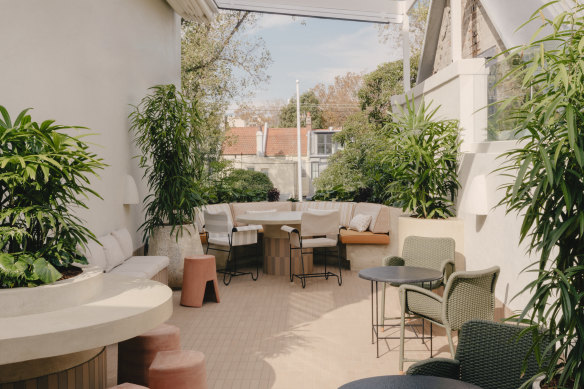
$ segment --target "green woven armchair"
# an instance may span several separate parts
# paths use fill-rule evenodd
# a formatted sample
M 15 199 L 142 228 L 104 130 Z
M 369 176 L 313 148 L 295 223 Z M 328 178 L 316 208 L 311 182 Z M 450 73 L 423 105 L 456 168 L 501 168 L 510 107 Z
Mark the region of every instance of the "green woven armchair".
M 455 359 L 433 358 L 415 363 L 407 371 L 408 375 L 427 375 L 443 377 L 461 380 L 478 386 L 484 389 L 516 389 L 541 371 L 536 359 L 531 350 L 533 346 L 532 338 L 529 334 L 519 337 L 522 327 L 515 325 L 479 320 L 471 320 L 462 325 Z M 526 369 L 523 375 L 522 366 L 528 353 L 531 353 L 527 359 Z M 540 351 L 542 356 L 547 344 L 541 346 Z
M 497 265 L 486 270 L 463 272 L 456 272 L 451 275 L 447 283 L 442 296 L 415 285 L 401 285 L 399 290 L 401 309 L 400 353 L 399 368 L 403 372 L 403 364 L 405 360 L 404 355 L 405 315 L 409 314 L 421 317 L 435 324 L 445 327 L 452 357 L 454 354 L 454 347 L 452 337 L 452 331 L 460 330 L 461 326 L 466 322 L 473 319 L 493 320 L 495 307 L 494 292 L 500 269 Z
M 454 239 L 445 237 L 435 238 L 415 236 L 409 236 L 405 238 L 402 253 L 402 257 L 393 256 L 384 258 L 382 262 L 382 266 L 410 266 L 427 268 L 441 271 L 444 275 L 443 279 L 424 285 L 431 290 L 436 289 L 446 282 L 451 273 L 454 271 L 455 243 Z M 381 310 L 381 316 L 385 322 L 386 319 L 399 319 L 399 317 L 385 317 L 385 307 L 386 283 L 384 283 L 383 288 Z M 395 287 L 400 285 L 391 285 Z

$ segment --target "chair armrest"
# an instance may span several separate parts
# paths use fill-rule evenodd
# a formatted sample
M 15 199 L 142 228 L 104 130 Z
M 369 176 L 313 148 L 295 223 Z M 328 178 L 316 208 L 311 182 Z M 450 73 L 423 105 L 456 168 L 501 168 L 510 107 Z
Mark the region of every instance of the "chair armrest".
M 288 234 L 294 233 L 298 233 L 299 235 L 299 231 L 296 228 L 285 225 L 281 227 L 281 230 L 290 233 Z
M 442 262 L 441 266 L 441 270 L 443 274 L 443 282 L 445 285 L 450 276 L 454 271 L 455 267 L 455 263 L 453 259 L 449 259 Z
M 418 294 L 430 299 L 431 300 L 424 303 L 429 303 L 432 299 L 438 304 L 443 305 L 443 298 L 437 294 L 433 292 L 423 288 L 416 285 L 408 284 L 404 284 L 399 287 L 398 292 L 400 297 L 400 301 L 403 305 L 405 311 L 409 312 L 418 313 L 416 310 L 412 311 L 408 303 L 408 295 Z
M 255 231 L 257 231 L 261 229 L 262 227 L 259 225 L 248 225 L 246 226 L 233 227 L 232 232 Z
M 432 376 L 456 379 L 460 379 L 460 363 L 457 359 L 437 358 L 432 358 L 414 363 L 407 371 L 406 374 L 411 375 L 417 375 Z
M 383 262 L 383 266 L 403 266 L 405 265 L 405 261 L 403 258 L 396 256 L 390 256 L 392 257 L 387 257 L 383 259 L 382 264 Z

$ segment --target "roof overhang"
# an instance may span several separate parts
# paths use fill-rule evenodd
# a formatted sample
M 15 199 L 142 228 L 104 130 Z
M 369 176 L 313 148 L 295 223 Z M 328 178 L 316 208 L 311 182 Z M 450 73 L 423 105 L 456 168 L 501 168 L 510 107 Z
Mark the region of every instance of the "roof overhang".
M 401 23 L 404 15 L 411 4 L 412 0 L 362 0 L 358 1 L 352 0 L 167 0 L 174 10 L 185 19 L 200 21 L 211 20 L 219 9 L 247 11 L 296 16 L 346 20 L 386 24 L 391 23 Z

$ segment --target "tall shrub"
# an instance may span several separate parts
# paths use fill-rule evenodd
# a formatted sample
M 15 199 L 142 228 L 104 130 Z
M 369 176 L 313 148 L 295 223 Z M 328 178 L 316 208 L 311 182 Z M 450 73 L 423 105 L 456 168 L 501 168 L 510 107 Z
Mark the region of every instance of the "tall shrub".
M 436 120 L 438 108 L 432 109 L 422 101 L 416 106 L 413 100 L 407 99 L 405 109 L 400 108 L 398 112 L 392 115 L 393 120 L 384 127 L 388 137 L 388 144 L 384 152 L 380 154 L 381 161 L 392 166 L 393 180 L 388 183 L 386 190 L 390 202 L 402 207 L 404 211 L 412 212 L 413 216 L 420 218 L 445 218 L 455 215 L 454 202 L 460 185 L 457 177 L 459 141 L 458 137 L 459 129 L 457 120 Z
M 505 194 L 501 203 L 510 212 L 519 212 L 523 217 L 519 238 L 528 243 L 530 252 L 538 254 L 539 260 L 531 266 L 537 277 L 524 290 L 533 294 L 519 318 L 529 322 L 536 343 L 551 337 L 556 347 L 551 354 L 550 363 L 544 364 L 548 379 L 558 375 L 561 387 L 573 380 L 573 387 L 584 387 L 584 146 L 584 25 L 584 5 L 577 5 L 571 11 L 562 13 L 552 20 L 545 19 L 542 12 L 536 12 L 529 21 L 543 20 L 543 26 L 551 33 L 518 49 L 518 54 L 530 52 L 534 55 L 525 58 L 525 63 L 516 67 L 507 75 L 520 81 L 523 89 L 532 91 L 532 95 L 514 113 L 514 118 L 520 124 L 515 130 L 528 132 L 521 139 L 519 147 L 505 154 L 506 162 L 500 171 L 510 177 L 510 182 L 503 186 Z M 536 331 L 541 326 L 543 333 Z
M 85 257 L 77 251 L 78 246 L 95 237 L 72 212 L 73 207 L 87 208 L 84 199 L 91 194 L 99 197 L 89 186 L 89 177 L 97 175 L 97 171 L 104 166 L 99 158 L 88 150 L 88 146 L 78 137 L 68 135 L 63 131 L 83 128 L 55 124 L 53 120 L 46 120 L 41 123 L 33 122 L 27 110 L 22 111 L 13 122 L 7 110 L 0 105 L 0 207 L 0 287 L 32 286 L 53 282 L 61 277 L 61 271 L 74 263 L 87 263 Z
M 200 147 L 202 140 L 201 130 L 202 124 L 196 100 L 188 101 L 173 84 L 150 87 L 152 93 L 143 98 L 130 115 L 131 130 L 135 135 L 136 143 L 141 153 L 139 157 L 139 166 L 145 169 L 144 177 L 147 181 L 150 193 L 145 199 L 146 218 L 141 227 L 144 232 L 144 238 L 151 234 L 154 229 L 166 225 L 172 226 L 171 234 L 177 229 L 182 233 L 183 225 L 193 223 L 195 216 L 195 209 L 205 203 L 201 182 L 204 177 L 205 170 L 203 154 Z

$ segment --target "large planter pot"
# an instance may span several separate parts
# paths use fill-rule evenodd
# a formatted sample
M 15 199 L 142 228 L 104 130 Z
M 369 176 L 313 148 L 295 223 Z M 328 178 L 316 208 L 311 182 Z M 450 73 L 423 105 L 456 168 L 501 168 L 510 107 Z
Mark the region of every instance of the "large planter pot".
M 398 235 L 399 243 L 399 253 L 402 253 L 404 240 L 408 236 L 439 237 L 452 237 L 455 241 L 455 271 L 462 271 L 466 270 L 466 263 L 464 253 L 464 224 L 462 219 L 455 218 L 441 219 L 420 219 L 402 215 L 399 219 L 399 231 Z
M 72 278 L 33 288 L 0 289 L 0 349 L 7 352 L 0 352 L 0 389 L 27 388 L 57 388 L 66 387 L 102 389 L 106 387 L 106 366 L 105 346 L 130 338 L 146 331 L 167 320 L 172 313 L 172 292 L 168 287 L 150 280 L 143 280 L 112 274 L 104 274 L 100 268 L 85 268 L 83 273 Z
M 167 256 L 170 261 L 168 269 L 168 280 L 170 288 L 181 288 L 183 275 L 184 263 L 184 257 L 203 254 L 203 249 L 201 243 L 199 234 L 195 226 L 191 225 L 184 225 L 182 234 L 175 229 L 171 236 L 172 227 L 168 226 L 160 227 L 155 229 L 149 239 L 149 255 L 154 255 Z

